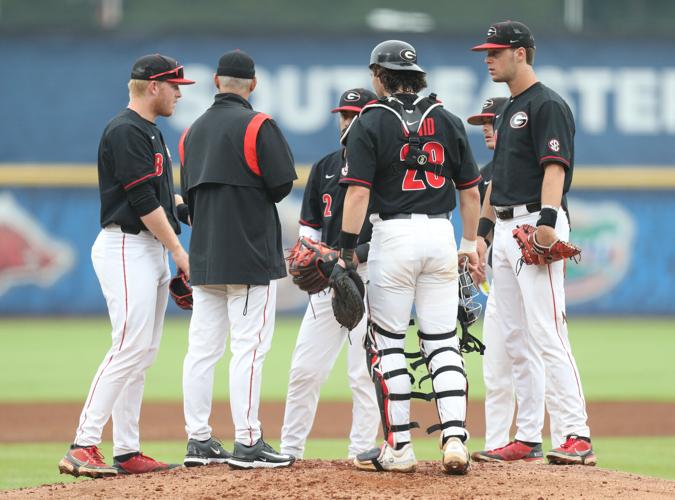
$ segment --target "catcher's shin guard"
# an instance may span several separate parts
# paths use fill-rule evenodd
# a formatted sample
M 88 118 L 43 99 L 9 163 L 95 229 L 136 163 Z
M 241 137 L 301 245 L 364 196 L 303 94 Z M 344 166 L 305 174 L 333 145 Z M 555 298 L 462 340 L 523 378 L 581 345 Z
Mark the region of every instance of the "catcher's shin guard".
M 405 334 L 399 334 L 386 331 L 374 323 L 369 322 L 369 327 L 364 340 L 368 369 L 375 386 L 375 390 L 380 411 L 384 438 L 387 443 L 392 446 L 404 443 L 396 443 L 394 439 L 394 433 L 419 428 L 418 422 L 408 422 L 397 425 L 392 424 L 390 417 L 390 405 L 392 401 L 405 401 L 413 397 L 420 397 L 420 393 L 413 392 L 403 393 L 392 393 L 387 382 L 391 378 L 399 376 L 406 376 L 411 378 L 411 383 L 415 382 L 403 361 L 402 367 L 387 372 L 383 372 L 381 360 L 385 356 L 398 355 L 406 357 L 418 357 L 418 355 L 405 353 L 403 348 L 396 348 L 378 349 L 374 333 L 394 339 L 401 340 L 405 339 Z
M 452 437 L 456 437 L 463 441 L 467 439 L 468 435 L 465 429 L 467 386 L 467 382 L 463 359 L 458 345 L 456 329 L 450 332 L 430 334 L 418 330 L 418 336 L 420 340 L 420 351 L 428 370 L 429 374 L 420 380 L 420 384 L 429 377 L 431 381 L 440 423 L 430 426 L 427 430 L 427 434 L 440 430 L 442 434 L 442 440 Z M 442 431 L 451 428 L 455 430 L 446 434 Z

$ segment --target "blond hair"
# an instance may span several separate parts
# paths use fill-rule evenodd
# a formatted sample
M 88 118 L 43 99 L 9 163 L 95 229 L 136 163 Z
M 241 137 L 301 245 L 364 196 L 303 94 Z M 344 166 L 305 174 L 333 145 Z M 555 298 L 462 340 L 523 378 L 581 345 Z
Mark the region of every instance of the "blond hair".
M 151 82 L 147 80 L 131 79 L 128 83 L 129 94 L 130 98 L 136 98 L 144 96 L 147 88 L 150 83 Z

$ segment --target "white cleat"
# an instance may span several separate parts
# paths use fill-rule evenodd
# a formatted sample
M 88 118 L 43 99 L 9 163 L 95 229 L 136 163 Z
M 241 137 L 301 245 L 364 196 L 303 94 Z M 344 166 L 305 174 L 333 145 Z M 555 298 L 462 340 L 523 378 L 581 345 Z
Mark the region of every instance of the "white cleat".
M 443 455 L 442 464 L 444 469 L 448 474 L 457 475 L 464 475 L 470 470 L 470 455 L 468 449 L 460 439 L 455 437 L 450 437 L 442 448 Z
M 416 468 L 417 463 L 411 443 L 406 444 L 402 449 L 398 450 L 392 448 L 386 441 L 382 446 L 360 454 L 354 460 L 354 465 L 361 470 L 376 471 L 405 472 L 414 472 Z

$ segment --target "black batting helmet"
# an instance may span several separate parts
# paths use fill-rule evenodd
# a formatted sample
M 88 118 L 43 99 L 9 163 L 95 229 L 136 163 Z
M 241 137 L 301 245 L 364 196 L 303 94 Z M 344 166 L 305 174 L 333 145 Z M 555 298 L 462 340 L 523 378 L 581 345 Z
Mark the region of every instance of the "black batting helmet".
M 387 40 L 377 45 L 371 52 L 370 63 L 369 67 L 376 65 L 395 71 L 412 71 L 421 73 L 425 73 L 423 69 L 417 65 L 417 57 L 416 52 L 413 46 L 406 42 L 398 40 Z

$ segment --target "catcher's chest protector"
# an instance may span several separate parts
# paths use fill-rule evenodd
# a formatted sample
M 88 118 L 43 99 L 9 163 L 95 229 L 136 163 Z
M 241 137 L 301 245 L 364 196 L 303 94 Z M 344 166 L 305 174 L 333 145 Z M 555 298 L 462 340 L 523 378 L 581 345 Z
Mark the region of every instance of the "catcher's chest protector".
M 382 98 L 376 102 L 369 104 L 362 109 L 361 114 L 375 108 L 382 108 L 394 114 L 402 125 L 404 133 L 408 139 L 408 146 L 406 155 L 399 165 L 402 169 L 414 169 L 422 171 L 429 171 L 447 178 L 451 178 L 449 169 L 441 165 L 435 164 L 433 160 L 428 153 L 422 150 L 423 145 L 421 136 L 433 134 L 424 131 L 426 118 L 432 110 L 438 107 L 442 107 L 441 103 L 437 101 L 436 95 L 432 93 L 427 97 L 418 97 L 409 107 L 402 101 L 392 96 Z

